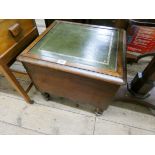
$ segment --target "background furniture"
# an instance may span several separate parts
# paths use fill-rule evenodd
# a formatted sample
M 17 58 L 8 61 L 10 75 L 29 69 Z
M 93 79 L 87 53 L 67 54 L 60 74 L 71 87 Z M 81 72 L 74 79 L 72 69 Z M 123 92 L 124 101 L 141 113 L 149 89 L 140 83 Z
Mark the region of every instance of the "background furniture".
M 98 113 L 102 113 L 104 109 L 106 109 L 108 105 L 108 101 L 111 100 L 120 86 L 126 83 L 125 49 L 126 41 L 125 31 L 121 29 L 110 28 L 99 26 L 95 26 L 69 22 L 63 21 L 56 21 L 48 27 L 46 31 L 37 38 L 29 47 L 25 49 L 23 53 L 19 55 L 17 59 L 21 61 L 25 67 L 37 89 L 48 99 L 50 95 L 66 97 L 72 100 L 91 104 L 95 106 Z
M 148 53 L 139 55 L 140 56 L 131 55 L 127 53 L 127 58 L 128 62 L 138 62 L 142 58 L 149 56 L 153 56 L 152 60 L 150 62 L 142 72 L 138 72 L 133 79 L 128 79 L 128 84 L 124 86 L 121 87 L 117 93 L 115 99 L 127 102 L 130 102 L 142 104 L 153 109 L 152 111 L 155 115 L 155 89 L 154 85 L 155 77 L 155 52 Z M 129 29 L 131 25 L 144 26 L 151 27 L 155 27 L 155 20 L 151 20 L 147 19 L 147 20 L 142 19 L 140 20 L 129 20 L 130 22 Z
M 128 34 L 131 27 L 131 26 L 135 25 L 133 26 L 145 26 L 146 28 L 149 27 L 154 27 L 155 29 L 155 20 L 153 19 L 131 19 L 130 21 L 129 19 L 128 30 Z M 155 55 L 155 51 L 151 51 L 153 52 L 147 52 L 144 54 L 134 55 L 136 54 L 127 53 L 127 56 L 128 62 L 138 62 L 138 60 L 144 57 L 149 56 L 153 56 Z M 154 40 L 151 41 L 154 42 Z
M 128 20 L 126 19 L 62 19 L 60 20 L 67 21 L 81 23 L 85 24 L 98 25 L 112 27 L 121 28 L 127 30 L 128 26 Z M 45 19 L 45 21 L 46 27 L 47 27 L 54 22 L 55 19 Z
M 46 28 L 52 24 L 55 20 L 60 20 L 72 22 L 83 23 L 88 23 L 88 19 L 45 19 Z
M 12 85 L 19 93 L 25 100 L 27 102 L 31 103 L 31 101 L 27 93 L 32 85 L 31 83 L 30 85 L 26 91 L 24 90 L 15 77 L 10 68 L 10 67 L 15 61 L 17 56 L 38 36 L 38 33 L 36 25 L 34 20 L 27 19 L 21 20 L 23 19 L 1 19 L 0 22 L 0 71 L 7 79 Z
M 153 58 L 146 68 L 142 72 L 138 72 L 133 79 L 128 82 L 128 85 L 124 86 L 121 87 L 117 93 L 115 99 L 127 102 L 134 102 L 142 104 L 153 109 L 152 111 L 155 115 L 155 89 L 154 85 L 155 77 L 155 57 L 153 57 Z

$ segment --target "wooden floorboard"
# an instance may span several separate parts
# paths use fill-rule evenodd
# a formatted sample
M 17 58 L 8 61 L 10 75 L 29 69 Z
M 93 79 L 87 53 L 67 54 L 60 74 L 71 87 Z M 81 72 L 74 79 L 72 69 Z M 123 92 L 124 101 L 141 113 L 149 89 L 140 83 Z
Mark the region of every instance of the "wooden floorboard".
M 4 95 L 4 94 L 0 93 L 0 121 L 1 121 L 13 124 L 20 127 L 39 132 L 47 134 L 83 134 L 92 134 L 93 132 L 94 121 L 94 117 L 82 115 L 66 111 L 37 104 L 29 105 L 25 103 L 25 101 L 18 99 L 9 97 Z
M 1 122 L 0 120 L 0 135 L 37 135 L 44 134 L 42 133 L 28 129 L 20 127 L 16 125 L 5 122 Z
M 112 122 L 98 118 L 96 120 L 95 132 L 93 133 L 96 135 L 154 135 L 155 133 L 155 132 L 139 128 L 135 127 L 128 126 L 124 124 L 120 124 Z

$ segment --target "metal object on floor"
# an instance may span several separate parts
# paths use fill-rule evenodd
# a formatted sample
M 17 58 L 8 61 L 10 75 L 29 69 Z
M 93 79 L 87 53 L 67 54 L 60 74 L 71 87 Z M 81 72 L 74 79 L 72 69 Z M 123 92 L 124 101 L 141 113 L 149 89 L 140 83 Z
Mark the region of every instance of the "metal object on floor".
M 139 73 L 137 73 L 131 82 L 126 85 L 121 87 L 117 93 L 115 99 L 118 100 L 130 102 L 136 102 L 142 104 L 146 106 L 148 106 L 154 110 L 155 110 L 155 89 L 154 85 L 155 75 L 155 56 L 144 70 L 143 72 Z

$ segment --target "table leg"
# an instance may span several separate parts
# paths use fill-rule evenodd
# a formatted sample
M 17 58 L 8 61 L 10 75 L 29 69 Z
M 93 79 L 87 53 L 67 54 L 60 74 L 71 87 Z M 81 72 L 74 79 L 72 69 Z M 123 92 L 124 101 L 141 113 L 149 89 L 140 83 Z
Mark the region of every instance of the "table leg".
M 33 102 L 27 94 L 26 92 L 22 87 L 15 77 L 13 73 L 11 71 L 8 66 L 4 65 L 2 65 L 1 67 L 0 65 L 0 69 L 6 78 L 12 85 L 20 95 L 24 98 L 27 103 L 33 103 Z

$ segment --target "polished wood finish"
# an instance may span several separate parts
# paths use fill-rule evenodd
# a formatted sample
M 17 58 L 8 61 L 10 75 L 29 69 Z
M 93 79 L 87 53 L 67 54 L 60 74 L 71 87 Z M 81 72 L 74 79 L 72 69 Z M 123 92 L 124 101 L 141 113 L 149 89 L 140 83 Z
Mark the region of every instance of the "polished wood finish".
M 0 20 L 0 71 L 7 79 L 12 85 L 19 93 L 24 98 L 26 102 L 31 103 L 31 101 L 25 90 L 22 87 L 16 79 L 14 75 L 9 67 L 15 62 L 17 56 L 38 36 L 38 33 L 36 25 L 34 21 L 34 20 L 27 19 L 21 20 L 23 19 L 2 19 L 4 20 Z
M 29 75 L 37 89 L 41 91 L 43 94 L 48 93 L 51 95 L 53 95 L 65 97 L 75 101 L 79 101 L 85 103 L 89 103 L 95 106 L 99 111 L 103 111 L 108 105 L 108 101 L 111 100 L 114 95 L 121 85 L 126 83 L 126 77 L 125 54 L 125 35 L 124 31 L 116 29 L 107 28 L 100 26 L 96 26 L 79 24 L 70 22 L 56 21 L 28 47 L 24 50 L 22 54 L 19 55 L 17 59 L 22 62 L 26 69 Z M 74 64 L 73 59 L 67 61 L 72 63 L 68 63 L 62 64 L 62 62 L 58 61 L 60 57 L 54 61 L 48 56 L 43 56 L 47 54 L 46 52 L 41 54 L 39 52 L 43 46 L 38 47 L 38 43 L 40 45 L 43 43 L 46 47 L 46 40 L 50 40 L 51 36 L 49 34 L 53 33 L 55 28 L 60 28 L 57 26 L 62 24 L 65 28 L 67 26 L 63 24 L 71 25 L 76 28 L 74 33 L 76 33 L 77 27 L 83 28 L 87 29 L 87 28 L 91 29 L 95 32 L 101 32 L 97 35 L 106 35 L 101 33 L 102 31 L 109 32 L 113 32 L 117 31 L 120 34 L 118 39 L 115 38 L 118 43 L 118 48 L 114 48 L 115 52 L 118 53 L 115 65 L 113 72 L 107 69 L 102 70 L 99 66 L 93 66 L 97 68 L 94 70 L 90 67 L 86 65 L 86 67 L 81 67 L 83 62 Z M 77 51 L 83 48 L 78 47 L 79 43 L 78 40 L 70 39 L 66 35 L 66 39 L 68 42 L 71 41 L 77 46 Z M 99 44 L 95 44 L 95 49 L 97 50 Z M 75 37 L 77 38 L 83 37 L 80 34 Z M 88 42 L 83 41 L 82 47 Z M 48 53 L 48 55 L 52 56 L 52 53 Z M 62 45 L 58 42 L 59 47 Z M 59 30 L 59 34 L 63 34 Z M 88 50 L 86 47 L 84 52 Z M 89 39 L 89 34 L 86 40 Z M 93 44 L 88 44 L 89 47 Z M 106 53 L 103 49 L 103 54 Z M 50 49 L 56 45 L 54 44 Z M 76 48 L 72 51 L 75 52 Z M 71 32 L 67 32 L 68 35 Z M 71 47 L 75 47 L 72 44 Z M 88 57 L 90 53 L 87 53 Z M 94 40 L 93 36 L 91 39 Z M 55 38 L 52 39 L 55 41 Z M 36 49 L 34 53 L 34 49 Z M 62 47 L 67 48 L 63 46 Z M 69 48 L 69 46 L 66 47 Z

